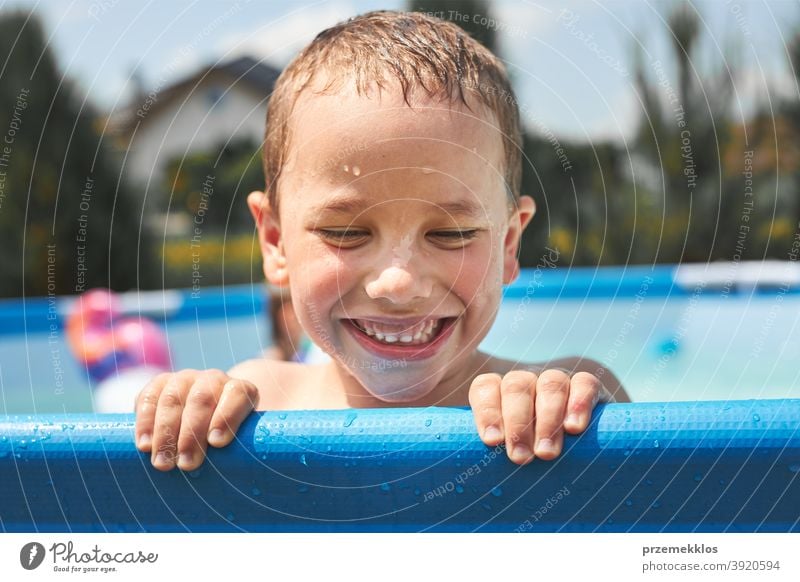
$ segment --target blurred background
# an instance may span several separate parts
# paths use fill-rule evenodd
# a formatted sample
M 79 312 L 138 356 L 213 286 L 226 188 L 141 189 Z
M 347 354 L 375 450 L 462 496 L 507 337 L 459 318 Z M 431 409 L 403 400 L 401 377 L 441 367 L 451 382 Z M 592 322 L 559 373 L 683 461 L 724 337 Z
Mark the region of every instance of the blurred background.
M 486 341 L 502 356 L 532 359 L 580 353 L 603 361 L 628 382 L 647 387 L 636 399 L 729 398 L 744 384 L 753 389 L 746 397 L 783 396 L 800 387 L 795 363 L 800 343 L 796 330 L 800 275 L 795 268 L 790 295 L 783 288 L 784 274 L 762 286 L 745 266 L 777 260 L 795 267 L 800 248 L 800 68 L 800 4 L 795 2 L 727 0 L 705 1 L 539 3 L 526 0 L 403 1 L 399 0 L 125 2 L 116 0 L 15 0 L 0 7 L 0 297 L 19 298 L 0 303 L 0 388 L 30 386 L 30 392 L 5 392 L 5 410 L 85 410 L 89 398 L 87 369 L 71 360 L 62 331 L 71 298 L 95 287 L 138 293 L 125 297 L 121 312 L 154 317 L 166 328 L 174 367 L 227 367 L 267 347 L 260 252 L 244 198 L 264 185 L 260 151 L 267 102 L 275 79 L 295 54 L 321 30 L 351 16 L 374 9 L 408 9 L 429 12 L 459 24 L 504 59 L 517 92 L 525 134 L 523 192 L 534 197 L 539 209 L 522 242 L 520 291 Z M 671 272 L 664 270 L 661 291 L 653 266 L 720 264 L 715 299 L 699 316 L 689 295 L 698 277 L 686 270 L 678 301 L 653 303 L 647 318 L 637 310 L 640 294 L 668 297 L 676 289 Z M 598 304 L 572 303 L 553 267 L 585 267 L 590 289 L 601 267 L 621 266 Z M 217 324 L 199 323 L 198 300 L 215 313 Z M 508 340 L 526 316 L 523 340 Z M 527 316 L 525 310 L 535 291 L 541 304 Z M 62 386 L 82 386 L 64 400 Z M 110 349 L 111 364 L 118 367 L 120 350 Z M 705 376 L 698 380 L 697 361 L 705 362 Z M 626 356 L 617 355 L 616 342 L 625 343 Z M 552 286 L 540 291 L 545 270 Z
M 0 225 L 2 229 L 0 296 L 47 296 L 49 263 L 51 292 L 70 295 L 98 285 L 118 290 L 192 286 L 202 266 L 202 285 L 260 281 L 259 255 L 244 196 L 264 183 L 259 151 L 267 100 L 275 78 L 295 53 L 320 30 L 354 14 L 378 8 L 427 10 L 461 25 L 505 59 L 519 97 L 525 131 L 524 191 L 537 199 L 539 211 L 523 242 L 522 264 L 533 267 L 548 247 L 559 249 L 561 265 L 645 264 L 787 257 L 800 217 L 798 189 L 800 121 L 797 66 L 800 55 L 800 8 L 796 2 L 564 2 L 556 6 L 525 1 L 447 1 L 213 2 L 139 3 L 96 0 L 12 2 L 0 8 L 0 148 Z M 203 244 L 191 244 L 199 220 Z

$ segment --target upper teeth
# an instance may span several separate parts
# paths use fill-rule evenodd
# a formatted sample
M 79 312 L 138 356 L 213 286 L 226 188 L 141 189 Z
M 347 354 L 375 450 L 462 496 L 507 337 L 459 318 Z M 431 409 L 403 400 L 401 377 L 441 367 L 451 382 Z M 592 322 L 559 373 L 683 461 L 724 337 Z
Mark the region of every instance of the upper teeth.
M 435 319 L 426 320 L 407 328 L 403 326 L 386 324 L 368 321 L 369 320 L 355 319 L 355 323 L 369 335 L 380 341 L 388 343 L 394 343 L 398 342 L 405 343 L 426 343 L 433 337 L 438 329 L 438 325 L 441 320 Z

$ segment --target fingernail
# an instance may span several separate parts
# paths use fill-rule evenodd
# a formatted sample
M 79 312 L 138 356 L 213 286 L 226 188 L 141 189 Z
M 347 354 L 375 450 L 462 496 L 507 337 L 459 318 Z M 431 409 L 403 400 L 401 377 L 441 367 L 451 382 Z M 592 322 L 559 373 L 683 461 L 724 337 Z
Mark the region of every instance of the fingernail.
M 524 444 L 519 444 L 514 447 L 513 452 L 515 457 L 520 461 L 526 461 L 532 456 L 532 452 L 528 446 Z
M 173 456 L 169 455 L 164 452 L 159 452 L 156 457 L 156 464 L 161 465 L 166 465 L 168 466 L 173 464 Z
M 147 446 L 151 444 L 151 438 L 150 434 L 145 433 L 145 434 L 140 435 L 138 445 L 139 447 L 143 447 Z
M 576 426 L 580 425 L 580 418 L 577 414 L 573 413 L 569 414 L 566 420 L 566 424 L 574 426 Z
M 225 436 L 223 431 L 219 429 L 213 429 L 210 433 L 208 438 L 209 442 L 220 443 L 224 440 L 224 436 Z
M 545 439 L 547 438 L 539 440 L 536 446 L 537 451 L 540 453 L 552 454 L 556 452 L 555 443 L 550 439 Z
M 502 438 L 502 432 L 495 426 L 490 426 L 485 429 L 484 434 L 484 439 L 494 441 Z
M 180 453 L 178 460 L 179 467 L 185 467 L 192 466 L 193 459 L 193 455 L 190 453 Z

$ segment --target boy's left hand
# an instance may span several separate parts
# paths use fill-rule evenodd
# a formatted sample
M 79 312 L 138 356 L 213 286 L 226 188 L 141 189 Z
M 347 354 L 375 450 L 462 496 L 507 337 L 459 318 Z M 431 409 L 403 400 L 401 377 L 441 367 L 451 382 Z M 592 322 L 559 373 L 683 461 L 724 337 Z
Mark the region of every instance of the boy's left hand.
M 486 445 L 495 446 L 505 441 L 508 456 L 516 464 L 526 464 L 536 457 L 546 460 L 553 460 L 562 452 L 564 430 L 573 435 L 587 429 L 595 405 L 601 400 L 608 401 L 612 398 L 597 377 L 587 372 L 577 372 L 571 376 L 561 370 L 549 369 L 538 374 L 528 371 L 518 370 L 509 372 L 502 377 L 494 372 L 477 376 L 470 387 L 469 400 L 481 438 Z

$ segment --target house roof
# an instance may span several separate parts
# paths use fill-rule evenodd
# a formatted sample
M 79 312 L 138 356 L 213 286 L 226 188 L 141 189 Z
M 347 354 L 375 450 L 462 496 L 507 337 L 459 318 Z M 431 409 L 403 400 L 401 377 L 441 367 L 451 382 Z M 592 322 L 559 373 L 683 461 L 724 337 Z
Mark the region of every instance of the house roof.
M 261 61 L 248 56 L 244 56 L 231 61 L 210 65 L 183 79 L 162 88 L 155 93 L 155 98 L 149 97 L 149 93 L 135 97 L 127 107 L 112 113 L 109 125 L 109 132 L 121 135 L 130 134 L 139 123 L 146 123 L 148 119 L 152 118 L 154 113 L 195 90 L 202 82 L 211 80 L 252 91 L 265 97 L 271 93 L 280 71 Z M 144 116 L 136 115 L 146 103 L 150 105 Z

